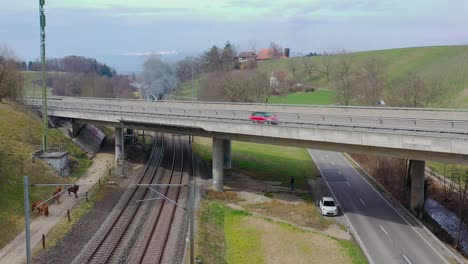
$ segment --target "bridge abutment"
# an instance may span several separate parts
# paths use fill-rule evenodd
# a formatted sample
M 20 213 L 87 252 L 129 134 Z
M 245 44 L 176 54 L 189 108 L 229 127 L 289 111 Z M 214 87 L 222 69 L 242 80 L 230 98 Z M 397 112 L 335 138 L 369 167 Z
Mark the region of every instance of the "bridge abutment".
M 231 169 L 231 140 L 223 140 L 223 153 L 224 169 Z
M 71 135 L 72 138 L 76 137 L 83 126 L 83 124 L 79 122 L 74 119 L 72 119 L 71 124 L 72 124 Z
M 410 208 L 415 215 L 421 218 L 423 213 L 424 207 L 424 196 L 425 174 L 425 161 L 417 160 L 410 160 L 410 171 L 411 183 L 410 204 Z
M 123 145 L 122 138 L 122 133 L 123 131 L 121 127 L 115 127 L 115 159 L 116 165 L 120 166 L 121 165 L 122 157 L 122 143 Z
M 224 161 L 224 140 L 221 139 L 213 138 L 212 145 L 212 168 L 213 186 L 213 190 L 216 191 L 221 192 L 223 191 Z

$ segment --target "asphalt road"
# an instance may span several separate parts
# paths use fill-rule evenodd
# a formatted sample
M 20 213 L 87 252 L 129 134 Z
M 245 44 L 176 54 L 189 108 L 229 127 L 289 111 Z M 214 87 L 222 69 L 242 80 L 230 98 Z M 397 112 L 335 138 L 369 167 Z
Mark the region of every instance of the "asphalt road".
M 402 263 L 407 264 L 449 263 L 422 237 L 417 229 L 403 219 L 383 197 L 351 166 L 341 153 L 315 150 L 308 150 L 311 154 L 338 203 L 341 211 L 347 219 L 354 234 L 357 234 L 357 239 L 371 263 L 378 264 Z

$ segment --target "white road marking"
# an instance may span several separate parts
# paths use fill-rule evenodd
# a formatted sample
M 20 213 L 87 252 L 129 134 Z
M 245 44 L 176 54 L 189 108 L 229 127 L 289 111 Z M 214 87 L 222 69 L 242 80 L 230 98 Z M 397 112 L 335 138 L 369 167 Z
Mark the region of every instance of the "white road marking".
M 351 187 L 350 183 L 348 181 L 346 182 L 349 187 Z
M 386 231 L 382 225 L 379 225 L 383 232 L 388 236 L 388 232 Z
M 365 203 L 362 199 L 361 197 L 360 199 L 359 199 L 362 204 L 367 207 Z
M 332 160 L 331 163 L 331 165 L 335 166 L 335 164 Z
M 364 253 L 370 264 L 374 264 L 374 262 L 371 257 L 368 251 L 355 229 L 351 222 L 346 214 L 345 210 L 342 207 L 341 209 L 343 212 L 344 216 L 349 224 L 352 230 L 353 235 L 355 236 L 357 241 Z M 309 154 L 314 162 L 316 164 L 319 171 L 322 176 L 325 177 L 317 162 L 314 158 L 312 154 L 310 149 L 308 149 Z M 338 200 L 335 195 L 328 182 L 328 181 L 324 180 L 327 186 L 331 192 L 336 201 L 338 201 Z
M 407 256 L 403 254 L 404 255 L 402 255 L 404 259 L 405 259 L 408 264 L 412 264 L 412 263 Z
M 338 174 L 342 175 L 342 173 L 339 169 L 338 172 Z
M 408 224 L 422 240 L 426 242 L 426 244 L 447 264 L 451 264 L 437 251 L 427 239 L 423 237 L 423 236 L 397 209 L 385 198 L 383 196 L 380 192 L 376 190 L 372 184 L 370 184 L 368 180 L 359 172 L 357 170 L 354 166 L 349 160 L 343 157 L 342 157 L 345 162 L 365 181 L 389 206 Z M 456 255 L 452 254 L 451 255 L 457 260 Z M 441 242 L 440 244 L 443 248 L 444 245 Z M 452 252 L 448 249 L 447 249 L 450 254 Z M 344 154 L 351 158 L 348 154 Z M 360 167 L 359 163 L 357 166 Z

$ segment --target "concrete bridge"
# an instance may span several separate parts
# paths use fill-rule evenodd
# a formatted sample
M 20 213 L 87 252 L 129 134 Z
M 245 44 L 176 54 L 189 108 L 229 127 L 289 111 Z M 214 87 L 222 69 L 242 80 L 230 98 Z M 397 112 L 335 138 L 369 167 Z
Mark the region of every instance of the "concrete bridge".
M 311 106 L 219 103 L 211 102 L 191 102 L 171 101 L 149 102 L 138 100 L 56 97 L 48 101 L 49 115 L 59 117 L 72 119 L 76 123 L 93 123 L 116 127 L 116 139 L 120 139 L 121 126 L 131 129 L 149 130 L 179 134 L 209 137 L 213 138 L 213 188 L 219 191 L 223 190 L 223 168 L 230 168 L 230 142 L 233 140 L 353 153 L 364 153 L 397 157 L 411 160 L 411 208 L 417 210 L 423 206 L 424 174 L 425 160 L 468 164 L 468 111 L 457 109 L 434 109 L 412 108 L 320 106 Z M 249 121 L 249 115 L 255 111 L 265 111 L 275 113 L 280 121 L 278 125 L 255 124 Z M 28 98 L 25 103 L 38 110 L 43 104 L 40 99 Z M 121 140 L 116 140 L 116 158 L 120 157 Z

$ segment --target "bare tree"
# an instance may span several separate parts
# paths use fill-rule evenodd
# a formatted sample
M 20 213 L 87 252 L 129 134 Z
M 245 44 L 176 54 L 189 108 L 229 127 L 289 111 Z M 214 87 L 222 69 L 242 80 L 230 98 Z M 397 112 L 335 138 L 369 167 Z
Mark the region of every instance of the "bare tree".
M 433 105 L 437 106 L 443 104 L 445 97 L 446 91 L 443 85 L 441 85 L 441 81 L 437 81 L 424 79 L 417 73 L 413 73 L 404 81 L 394 89 L 392 101 L 394 101 L 396 105 L 406 107 L 427 107 Z
M 327 79 L 327 82 L 330 82 L 333 69 L 333 61 L 330 53 L 324 52 L 322 56 L 321 57 L 321 66 L 316 69 L 323 74 L 325 74 Z
M 354 78 L 352 69 L 353 61 L 352 56 L 348 54 L 342 53 L 338 61 L 336 62 L 335 69 L 333 73 L 333 79 L 337 91 L 337 95 L 342 104 L 348 106 L 356 93 L 356 83 Z
M 304 58 L 303 61 L 304 68 L 304 72 L 308 74 L 310 82 L 312 79 L 312 75 L 317 69 L 316 65 L 309 60 L 308 58 Z
M 271 48 L 273 52 L 272 57 L 273 59 L 277 59 L 279 58 L 283 55 L 282 51 L 282 47 L 277 44 L 273 42 L 270 43 L 270 48 Z
M 458 170 L 454 172 L 456 173 L 457 185 L 457 197 L 459 209 L 458 213 L 459 221 L 457 229 L 457 236 L 455 239 L 454 248 L 458 248 L 463 236 L 463 231 L 462 233 L 463 227 L 463 221 L 465 217 L 465 209 L 468 196 L 468 172 L 466 171 L 462 172 Z
M 18 60 L 14 51 L 10 48 L 5 45 L 0 45 L 0 102 L 3 102 L 4 98 L 16 99 L 21 97 L 22 93 L 22 87 L 23 79 L 21 73 L 17 69 L 17 62 Z
M 267 75 L 259 71 L 239 70 L 240 71 L 221 72 L 209 74 L 201 83 L 200 97 L 202 100 L 217 101 L 242 102 L 260 102 L 268 99 L 271 92 L 271 88 L 268 79 Z
M 176 69 L 176 73 L 177 77 L 180 82 L 185 82 L 191 80 L 192 76 L 195 78 L 202 73 L 202 66 L 201 59 L 197 57 L 185 57 L 185 58 L 177 63 Z
M 295 60 L 293 59 L 288 59 L 288 68 L 291 73 L 293 77 L 294 82 L 296 80 L 296 76 L 297 64 Z
M 385 89 L 386 85 L 386 70 L 383 62 L 377 58 L 371 57 L 362 63 L 357 75 L 357 80 L 359 87 L 361 90 L 360 94 L 363 102 L 368 105 L 374 105 L 380 100 L 382 100 L 383 93 Z

